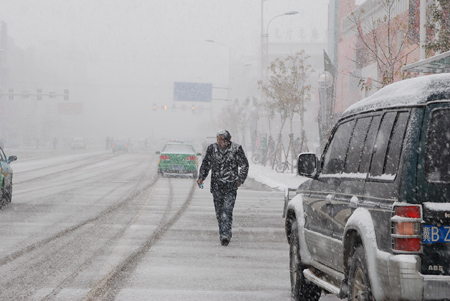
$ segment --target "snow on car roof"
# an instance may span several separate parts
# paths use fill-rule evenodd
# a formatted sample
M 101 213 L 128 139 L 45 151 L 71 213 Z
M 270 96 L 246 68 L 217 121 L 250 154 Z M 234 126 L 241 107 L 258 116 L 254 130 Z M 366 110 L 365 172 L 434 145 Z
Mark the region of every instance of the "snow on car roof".
M 434 94 L 450 93 L 450 73 L 443 73 L 445 74 L 428 75 L 405 80 L 391 84 L 381 89 L 372 95 L 352 105 L 343 112 L 343 117 L 364 111 L 375 110 L 387 107 L 392 107 L 416 105 L 427 103 L 429 97 Z

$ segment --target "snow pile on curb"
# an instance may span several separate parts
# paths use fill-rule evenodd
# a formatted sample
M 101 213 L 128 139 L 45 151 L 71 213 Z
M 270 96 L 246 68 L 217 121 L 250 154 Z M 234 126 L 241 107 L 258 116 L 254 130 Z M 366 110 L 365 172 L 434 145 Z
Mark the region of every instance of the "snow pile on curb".
M 274 170 L 272 170 L 271 166 L 263 166 L 259 164 L 254 164 L 251 162 L 249 162 L 250 166 L 248 176 L 256 181 L 278 190 L 283 191 L 287 188 L 296 188 L 303 182 L 308 179 L 301 176 L 297 176 L 294 169 L 294 173 L 287 171 L 284 173 L 279 173 Z

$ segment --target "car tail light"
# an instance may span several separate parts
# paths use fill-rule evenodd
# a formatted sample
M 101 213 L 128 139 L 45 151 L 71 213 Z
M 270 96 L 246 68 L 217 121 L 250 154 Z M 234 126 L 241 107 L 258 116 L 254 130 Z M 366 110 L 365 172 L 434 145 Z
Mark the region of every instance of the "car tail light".
M 188 161 L 196 161 L 197 160 L 196 156 L 187 156 L 186 159 Z
M 166 160 L 170 160 L 170 157 L 167 155 L 160 155 L 160 160 L 163 160 L 161 161 Z
M 418 205 L 398 205 L 394 207 L 394 215 L 391 219 L 392 229 L 392 248 L 395 253 L 416 253 L 422 251 L 421 230 L 422 214 L 422 208 Z

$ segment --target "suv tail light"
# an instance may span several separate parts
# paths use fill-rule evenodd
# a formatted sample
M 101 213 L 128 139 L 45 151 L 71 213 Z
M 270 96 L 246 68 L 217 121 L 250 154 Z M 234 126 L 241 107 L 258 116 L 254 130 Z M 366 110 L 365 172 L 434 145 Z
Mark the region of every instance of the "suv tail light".
M 186 159 L 188 161 L 196 161 L 197 160 L 196 156 L 187 156 Z
M 394 253 L 418 253 L 422 251 L 421 227 L 422 217 L 422 209 L 420 205 L 401 205 L 399 204 L 394 207 L 394 215 L 391 219 L 392 231 L 392 248 Z
M 167 155 L 160 155 L 160 159 L 161 161 L 166 160 L 170 160 L 170 157 Z

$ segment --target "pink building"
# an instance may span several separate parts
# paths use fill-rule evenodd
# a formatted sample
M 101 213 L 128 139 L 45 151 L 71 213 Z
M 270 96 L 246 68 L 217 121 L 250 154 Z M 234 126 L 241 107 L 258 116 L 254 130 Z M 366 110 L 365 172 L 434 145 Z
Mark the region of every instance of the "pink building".
M 338 28 L 336 43 L 337 52 L 336 56 L 337 70 L 337 76 L 335 82 L 335 112 L 338 116 L 348 107 L 354 103 L 376 92 L 384 83 L 398 81 L 406 77 L 415 77 L 418 73 L 407 73 L 401 71 L 401 67 L 419 60 L 418 32 L 419 20 L 419 0 L 395 0 L 388 9 L 381 4 L 384 1 L 374 0 L 368 0 L 357 6 L 355 0 L 336 0 L 335 4 L 337 24 Z M 384 57 L 383 51 L 387 51 L 387 44 L 393 50 L 389 65 L 374 57 Z M 372 89 L 367 90 L 362 89 L 361 83 Z M 388 35 L 387 20 L 390 22 Z

